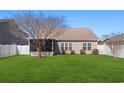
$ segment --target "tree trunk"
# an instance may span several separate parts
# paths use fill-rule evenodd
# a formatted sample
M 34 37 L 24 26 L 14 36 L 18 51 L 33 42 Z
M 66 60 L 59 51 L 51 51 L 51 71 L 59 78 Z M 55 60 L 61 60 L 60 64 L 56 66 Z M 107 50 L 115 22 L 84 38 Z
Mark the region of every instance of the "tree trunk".
M 40 49 L 38 48 L 37 47 L 38 57 L 41 58 L 42 56 L 42 54 Z

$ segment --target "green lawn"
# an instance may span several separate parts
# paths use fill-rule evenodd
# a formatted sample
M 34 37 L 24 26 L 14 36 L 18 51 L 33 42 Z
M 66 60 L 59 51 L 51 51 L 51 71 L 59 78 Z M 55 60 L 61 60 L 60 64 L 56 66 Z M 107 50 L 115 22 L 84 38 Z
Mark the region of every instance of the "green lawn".
M 119 58 L 113 59 L 112 57 L 99 55 L 83 55 L 85 56 L 79 55 L 66 55 L 62 56 L 57 56 L 45 57 L 45 58 L 40 60 L 35 57 L 27 56 L 16 56 L 5 58 L 0 58 L 0 82 L 40 82 L 38 83 L 43 82 L 58 82 L 56 83 L 63 82 L 86 82 L 90 82 L 88 83 L 95 82 L 124 82 L 124 59 Z

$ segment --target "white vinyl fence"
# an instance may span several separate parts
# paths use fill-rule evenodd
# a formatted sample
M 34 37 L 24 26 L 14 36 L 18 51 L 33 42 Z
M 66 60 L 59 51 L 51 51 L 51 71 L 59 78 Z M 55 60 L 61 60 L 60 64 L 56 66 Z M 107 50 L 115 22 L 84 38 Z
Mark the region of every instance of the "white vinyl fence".
M 11 46 L 7 45 L 3 45 L 5 46 L 1 45 L 0 48 L 0 57 L 6 57 L 14 55 L 16 55 L 16 46 L 12 45 Z
M 27 45 L 21 45 L 17 46 L 17 54 L 29 54 L 29 46 Z
M 18 54 L 22 54 L 29 55 L 29 45 L 0 45 L 0 57 L 5 57 L 12 56 Z M 110 48 L 106 45 L 98 45 L 97 48 L 99 50 L 99 54 L 109 55 L 112 56 Z M 117 56 L 119 57 L 124 58 L 124 48 L 123 48 L 120 54 L 120 55 Z
M 105 45 L 98 45 L 97 48 L 99 50 L 99 54 L 109 55 L 112 56 L 111 50 L 110 50 L 109 46 Z M 124 58 L 124 46 L 121 52 L 119 56 L 118 54 L 118 57 Z
M 27 54 L 28 56 L 29 52 L 29 46 L 27 45 L 0 45 L 0 57 L 5 57 L 12 56 L 18 54 Z

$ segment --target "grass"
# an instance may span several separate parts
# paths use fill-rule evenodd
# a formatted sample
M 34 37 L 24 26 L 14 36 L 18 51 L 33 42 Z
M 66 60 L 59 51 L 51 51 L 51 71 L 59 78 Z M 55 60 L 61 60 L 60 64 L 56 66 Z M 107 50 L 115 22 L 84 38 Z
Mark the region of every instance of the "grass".
M 124 59 L 119 58 L 113 59 L 112 57 L 101 55 L 83 55 L 85 56 L 79 55 L 72 55 L 56 56 L 46 57 L 40 60 L 35 57 L 27 56 L 22 56 L 18 55 L 20 56 L 16 56 L 5 58 L 0 58 L 0 82 L 11 82 L 13 83 L 18 82 L 22 83 L 25 82 L 34 83 L 32 82 L 38 83 L 42 82 L 55 83 L 53 82 L 59 83 L 63 82 L 64 83 L 68 82 L 71 83 L 90 82 L 88 83 L 97 82 L 95 83 L 103 82 L 107 82 L 105 83 L 111 82 L 115 82 L 113 83 L 120 82 L 124 82 Z

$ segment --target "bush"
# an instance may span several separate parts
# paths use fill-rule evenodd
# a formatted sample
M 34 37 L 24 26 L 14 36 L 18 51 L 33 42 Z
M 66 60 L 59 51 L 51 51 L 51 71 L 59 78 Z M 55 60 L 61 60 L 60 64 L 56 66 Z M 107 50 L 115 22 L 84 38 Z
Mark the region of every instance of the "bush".
M 85 55 L 87 53 L 82 49 L 81 48 L 80 53 L 81 55 Z
M 61 53 L 63 55 L 67 54 L 65 53 L 67 52 L 63 50 Z
M 71 54 L 75 54 L 75 51 L 73 50 L 71 50 Z
M 97 49 L 93 49 L 92 54 L 94 55 L 98 55 L 99 54 L 99 50 Z

